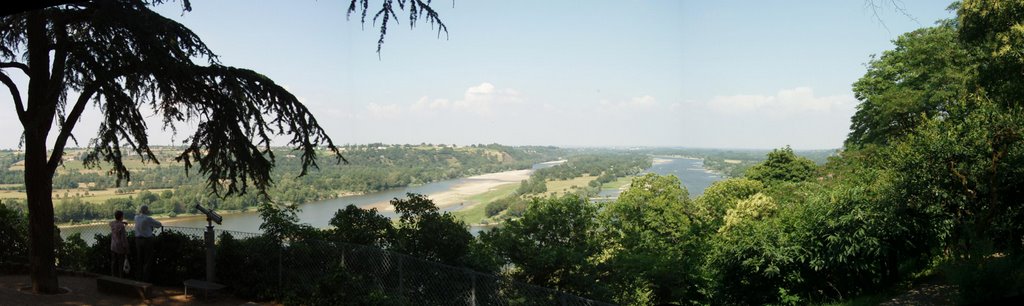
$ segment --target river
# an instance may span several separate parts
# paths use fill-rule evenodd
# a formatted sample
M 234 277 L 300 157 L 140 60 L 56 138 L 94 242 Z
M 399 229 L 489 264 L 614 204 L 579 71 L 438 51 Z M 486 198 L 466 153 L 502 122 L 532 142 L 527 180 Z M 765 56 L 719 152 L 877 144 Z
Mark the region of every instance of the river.
M 725 178 L 704 168 L 702 159 L 692 158 L 670 157 L 656 157 L 652 166 L 643 173 L 654 173 L 660 175 L 674 175 L 681 180 L 681 185 L 687 189 L 691 198 L 695 198 L 701 195 L 705 189 L 715 182 Z M 598 199 L 606 200 L 615 199 L 623 190 L 613 189 L 611 190 L 604 190 L 598 195 Z
M 463 186 L 477 184 L 482 180 L 490 180 L 496 175 L 513 173 L 514 182 L 518 182 L 517 177 L 537 169 L 551 167 L 563 161 L 536 164 L 531 170 L 517 173 L 513 171 L 475 177 L 446 180 L 422 185 L 391 189 L 385 191 L 361 195 L 345 196 L 333 199 L 303 204 L 298 215 L 299 221 L 315 227 L 326 227 L 336 211 L 350 204 L 365 208 L 377 207 L 381 214 L 390 218 L 396 216 L 386 203 L 394 198 L 404 198 L 408 192 L 427 195 L 434 199 L 434 195 L 444 196 Z M 698 196 L 712 183 L 723 178 L 705 170 L 700 159 L 676 158 L 656 158 L 655 164 L 645 172 L 663 175 L 675 175 L 680 178 L 692 197 Z M 223 224 L 214 226 L 218 229 L 245 232 L 258 232 L 262 220 L 256 212 L 224 214 Z M 168 226 L 204 228 L 207 224 L 204 216 L 192 216 L 162 220 L 163 224 Z M 620 190 L 606 190 L 601 193 L 600 197 L 615 198 Z M 460 203 L 445 206 L 442 211 L 455 211 L 464 208 Z M 96 231 L 100 232 L 106 229 L 106 224 L 97 225 Z M 470 230 L 475 233 L 485 229 L 484 227 L 474 227 Z M 92 230 L 85 228 L 80 228 L 77 230 Z M 509 183 L 507 180 L 499 183 Z

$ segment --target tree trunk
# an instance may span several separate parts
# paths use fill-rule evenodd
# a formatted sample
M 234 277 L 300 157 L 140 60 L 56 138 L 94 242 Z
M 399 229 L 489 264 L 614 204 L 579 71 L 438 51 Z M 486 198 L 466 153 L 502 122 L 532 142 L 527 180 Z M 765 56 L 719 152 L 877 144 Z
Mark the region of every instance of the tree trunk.
M 27 21 L 27 39 L 29 72 L 28 97 L 26 116 L 23 120 L 25 143 L 25 168 L 24 173 L 29 215 L 29 249 L 31 276 L 34 293 L 57 293 L 59 289 L 56 271 L 54 211 L 52 200 L 52 187 L 53 169 L 48 165 L 47 140 L 53 121 L 56 109 L 57 95 L 51 95 L 50 86 L 50 59 L 49 54 L 50 40 L 47 35 L 46 20 L 40 11 L 29 13 Z
M 28 205 L 31 276 L 33 291 L 37 293 L 55 293 L 59 291 L 56 271 L 54 211 L 51 195 L 52 191 L 52 174 L 49 170 L 47 164 L 46 134 L 41 134 L 37 131 L 26 129 L 25 134 L 25 165 L 24 178 Z

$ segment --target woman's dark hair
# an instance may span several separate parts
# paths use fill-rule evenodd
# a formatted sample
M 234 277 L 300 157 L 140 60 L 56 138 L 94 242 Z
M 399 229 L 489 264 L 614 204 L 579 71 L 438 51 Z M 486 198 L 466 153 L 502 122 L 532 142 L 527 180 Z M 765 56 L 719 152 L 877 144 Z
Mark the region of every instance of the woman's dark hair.
M 118 220 L 123 219 L 124 214 L 123 211 L 119 210 L 116 210 L 114 214 L 116 219 Z

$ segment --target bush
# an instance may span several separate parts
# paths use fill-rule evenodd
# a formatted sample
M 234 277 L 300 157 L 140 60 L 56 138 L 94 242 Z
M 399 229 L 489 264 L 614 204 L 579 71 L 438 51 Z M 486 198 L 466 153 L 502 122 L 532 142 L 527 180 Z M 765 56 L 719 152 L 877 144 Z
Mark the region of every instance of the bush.
M 177 286 L 187 279 L 205 279 L 205 253 L 204 242 L 201 238 L 187 235 L 173 230 L 164 230 L 161 234 L 157 235 L 154 253 L 154 261 L 151 273 L 153 283 L 163 285 L 172 285 Z M 110 246 L 110 233 L 94 235 L 95 243 L 91 246 L 86 246 L 84 241 L 76 234 L 71 236 L 63 245 L 68 245 L 69 250 L 59 254 L 75 252 L 80 259 L 73 261 L 76 267 L 70 267 L 62 262 L 61 266 L 75 270 L 91 272 L 104 275 L 109 274 L 111 257 Z M 129 275 L 136 276 L 142 265 L 137 259 L 136 240 L 133 234 L 129 234 L 128 240 L 129 246 L 129 253 L 127 257 L 132 270 Z
M 284 298 L 284 303 L 290 305 L 409 305 L 407 301 L 389 296 L 379 288 L 375 286 L 372 278 L 345 268 L 344 264 L 338 262 L 327 271 L 325 277 L 317 278 L 310 291 L 302 292 L 292 292 Z
M 488 203 L 485 207 L 485 213 L 487 217 L 492 217 L 500 213 L 508 208 L 510 202 L 503 199 L 499 199 Z
M 110 246 L 110 234 L 98 234 L 100 233 L 94 235 L 94 244 L 88 248 L 86 255 L 86 271 L 104 275 L 110 274 L 111 255 Z M 132 259 L 135 252 L 133 247 L 127 257 L 127 259 L 133 270 L 136 266 L 135 263 Z
M 1024 256 L 1017 255 L 1009 256 L 991 256 L 985 257 L 977 256 L 958 264 L 954 264 L 945 269 L 950 281 L 959 286 L 960 294 L 958 304 L 985 304 L 1009 297 L 1018 297 L 1024 294 Z
M 57 243 L 58 247 L 57 258 L 58 266 L 62 268 L 77 271 L 85 271 L 89 265 L 89 258 L 90 248 L 81 237 L 81 233 L 75 233 L 64 239 L 58 239 Z M 59 238 L 59 229 L 58 236 Z
M 220 234 L 217 258 L 217 277 L 218 281 L 228 286 L 238 297 L 265 300 L 277 298 L 277 294 L 280 290 L 279 273 L 281 250 L 278 242 L 271 237 L 261 236 L 245 239 L 236 239 L 228 232 Z
M 0 247 L 0 271 L 10 271 L 12 263 L 20 264 L 28 262 L 28 233 L 27 218 L 21 213 L 0 203 Z
M 329 223 L 334 229 L 328 231 L 328 237 L 332 240 L 364 245 L 369 245 L 386 248 L 389 241 L 393 240 L 395 232 L 390 219 L 379 214 L 375 208 L 368 209 L 362 209 L 353 205 L 349 205 L 343 209 L 339 209 Z
M 158 236 L 154 253 L 155 257 L 151 273 L 153 283 L 164 285 L 180 285 L 185 279 L 205 279 L 205 252 L 204 243 L 201 238 L 191 236 L 171 230 L 165 230 Z M 137 264 L 133 263 L 133 269 L 141 268 L 141 263 Z

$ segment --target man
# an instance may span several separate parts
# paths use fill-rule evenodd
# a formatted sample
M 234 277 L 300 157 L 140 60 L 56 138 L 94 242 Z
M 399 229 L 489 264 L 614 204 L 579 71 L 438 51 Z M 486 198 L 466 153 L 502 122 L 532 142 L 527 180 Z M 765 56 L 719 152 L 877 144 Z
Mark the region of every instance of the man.
M 139 210 L 134 219 L 135 223 L 135 232 L 137 252 L 141 266 L 140 273 L 140 281 L 149 281 L 150 277 L 151 268 L 154 258 L 155 237 L 153 231 L 154 227 L 162 227 L 162 224 L 149 216 L 150 211 L 147 205 L 142 205 Z

